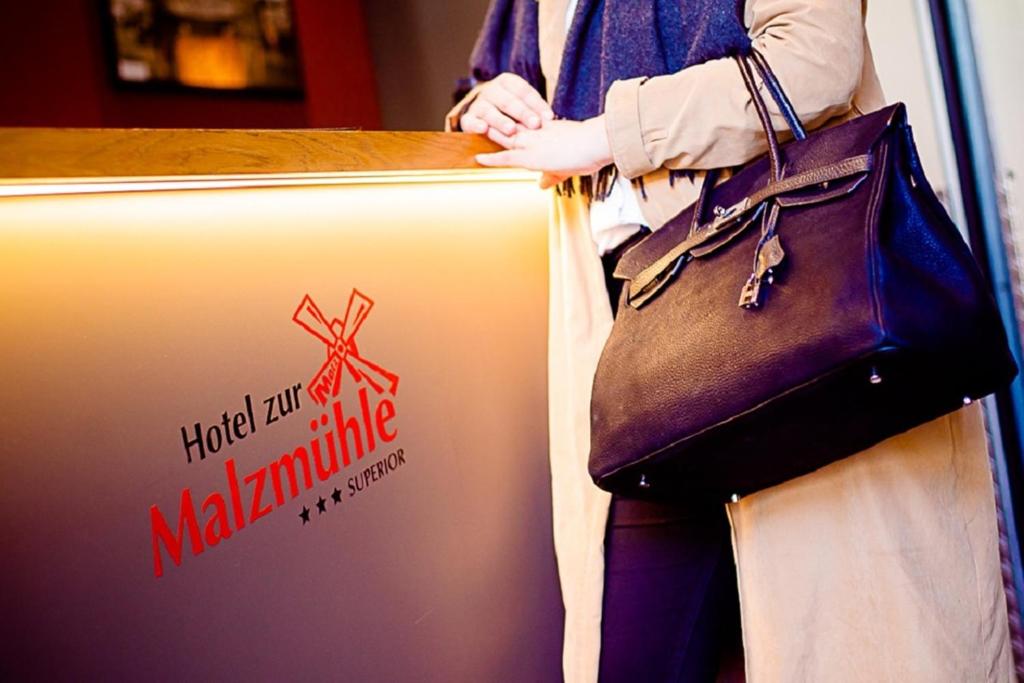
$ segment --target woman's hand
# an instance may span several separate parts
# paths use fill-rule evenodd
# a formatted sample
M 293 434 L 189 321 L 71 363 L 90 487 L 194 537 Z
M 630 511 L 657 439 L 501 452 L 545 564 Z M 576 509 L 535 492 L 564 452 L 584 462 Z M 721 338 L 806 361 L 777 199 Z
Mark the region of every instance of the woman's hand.
M 611 163 L 613 159 L 602 115 L 581 122 L 565 120 L 546 121 L 539 129 L 530 129 L 520 126 L 512 136 L 496 132 L 487 136 L 507 149 L 502 151 L 476 155 L 476 161 L 483 166 L 506 166 L 519 167 L 542 172 L 541 187 L 549 187 L 571 176 L 592 174 Z
M 478 88 L 476 96 L 459 120 L 459 127 L 466 132 L 484 134 L 494 139 L 493 134 L 514 135 L 518 125 L 530 129 L 540 128 L 543 122 L 553 120 L 554 114 L 550 107 L 539 93 L 524 79 L 514 73 L 502 73 L 493 79 L 484 83 Z

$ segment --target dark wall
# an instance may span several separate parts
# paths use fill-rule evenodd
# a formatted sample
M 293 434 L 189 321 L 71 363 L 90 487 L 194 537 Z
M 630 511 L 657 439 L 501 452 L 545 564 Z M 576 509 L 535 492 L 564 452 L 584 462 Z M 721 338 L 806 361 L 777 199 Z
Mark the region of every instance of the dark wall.
M 433 0 L 367 0 L 363 3 L 371 43 L 380 97 L 383 128 L 394 130 L 439 130 L 443 125 L 443 117 L 451 106 L 451 96 L 456 79 L 466 76 L 468 71 L 468 58 L 488 4 L 488 0 L 451 0 L 444 2 Z
M 105 3 L 95 0 L 24 0 L 4 3 L 0 19 L 0 126 L 214 127 L 294 128 L 303 127 L 380 127 L 380 117 L 374 76 L 361 5 L 358 0 L 294 0 L 306 90 L 303 99 L 261 95 L 187 92 L 140 92 L 115 87 L 107 57 L 102 15 Z

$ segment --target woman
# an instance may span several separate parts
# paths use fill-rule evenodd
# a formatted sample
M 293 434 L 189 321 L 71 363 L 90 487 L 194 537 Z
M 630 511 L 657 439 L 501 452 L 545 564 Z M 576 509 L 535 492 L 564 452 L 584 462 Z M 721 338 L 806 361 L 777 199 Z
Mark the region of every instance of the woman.
M 999 569 L 995 507 L 981 414 L 976 405 L 946 416 L 820 470 L 726 506 L 731 530 L 714 511 L 649 507 L 625 500 L 610 501 L 587 477 L 590 385 L 612 318 L 601 256 L 608 262 L 644 227 L 656 230 L 695 199 L 703 169 L 735 167 L 762 153 L 767 145 L 737 68 L 728 55 L 752 45 L 767 58 L 808 129 L 832 124 L 884 105 L 863 26 L 864 4 L 858 0 L 554 0 L 495 0 L 472 59 L 478 84 L 448 116 L 451 126 L 486 135 L 506 150 L 477 157 L 481 165 L 525 167 L 543 172 L 542 186 L 549 187 L 576 176 L 599 178 L 554 195 L 550 239 L 549 411 L 555 542 L 566 612 L 564 671 L 567 680 L 706 680 L 713 676 L 728 633 L 728 584 L 738 583 L 747 679 L 759 681 L 1012 681 L 1005 599 Z M 722 557 L 730 532 L 737 573 Z M 625 179 L 642 179 L 641 193 Z

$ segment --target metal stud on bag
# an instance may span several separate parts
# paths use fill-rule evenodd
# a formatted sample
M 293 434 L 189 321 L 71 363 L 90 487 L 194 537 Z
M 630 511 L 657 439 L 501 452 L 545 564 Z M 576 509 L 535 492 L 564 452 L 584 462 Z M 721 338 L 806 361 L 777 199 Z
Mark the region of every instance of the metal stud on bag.
M 639 488 L 644 489 L 649 489 L 651 485 L 646 479 L 646 474 L 641 474 L 640 480 L 638 484 Z
M 871 373 L 869 377 L 869 382 L 873 385 L 878 385 L 882 383 L 883 379 L 881 375 L 878 372 L 876 368 L 872 367 L 871 369 Z

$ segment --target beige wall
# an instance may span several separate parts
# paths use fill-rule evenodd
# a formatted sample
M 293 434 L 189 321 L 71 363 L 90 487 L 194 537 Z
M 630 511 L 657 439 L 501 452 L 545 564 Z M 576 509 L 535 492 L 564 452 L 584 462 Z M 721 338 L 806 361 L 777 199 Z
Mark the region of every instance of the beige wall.
M 957 192 L 957 187 L 949 188 L 943 148 L 947 127 L 941 89 L 937 69 L 927 7 L 917 0 L 887 0 L 869 3 L 867 28 L 879 76 L 888 102 L 903 101 L 906 105 L 920 155 L 930 181 L 940 197 L 945 199 L 951 191 Z
M 1024 68 L 1024 55 L 1019 47 L 1024 30 L 1024 4 L 1017 0 L 984 0 L 967 3 L 969 11 L 990 132 L 992 139 L 996 175 L 1003 204 L 1004 221 L 1012 238 L 1016 261 L 1013 265 L 1019 273 L 1024 273 L 1024 165 L 1024 131 L 1020 125 L 1024 117 L 1024 97 L 1019 84 Z M 1024 300 L 1024 283 L 1018 282 L 1018 296 Z

